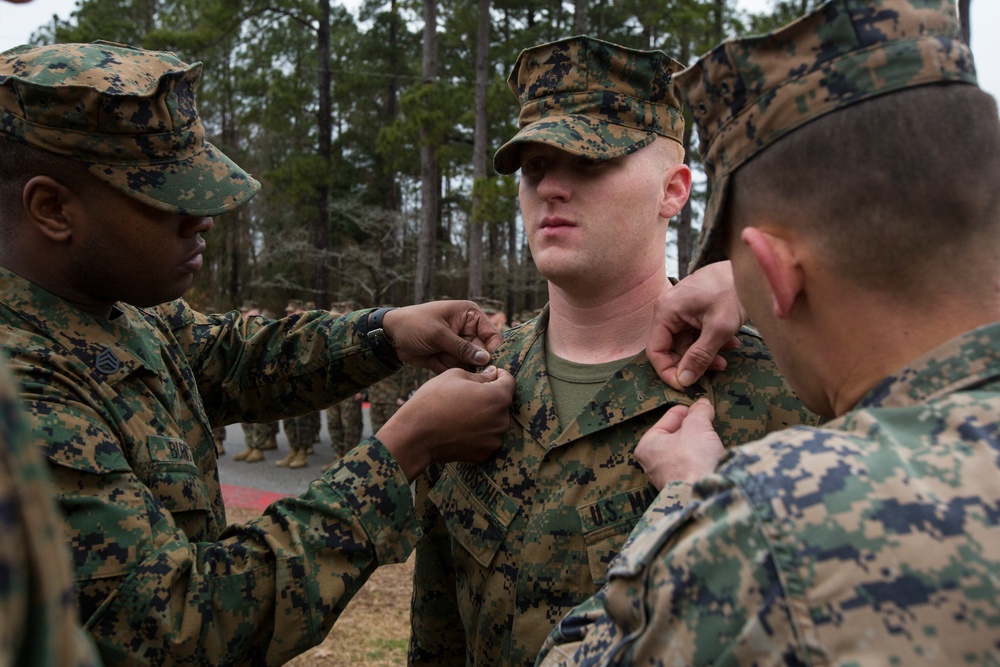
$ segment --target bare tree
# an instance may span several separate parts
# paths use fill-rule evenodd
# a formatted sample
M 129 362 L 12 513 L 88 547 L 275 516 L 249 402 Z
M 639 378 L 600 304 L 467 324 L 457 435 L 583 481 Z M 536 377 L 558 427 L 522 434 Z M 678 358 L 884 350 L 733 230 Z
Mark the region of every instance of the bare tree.
M 421 224 L 419 237 L 414 290 L 414 303 L 421 303 L 431 298 L 432 282 L 435 260 L 435 250 L 440 204 L 440 170 L 437 159 L 437 149 L 429 135 L 431 128 L 421 128 Z M 422 77 L 424 86 L 435 86 L 437 82 L 437 35 L 436 31 L 437 15 L 436 0 L 423 0 L 424 16 Z
M 575 0 L 574 7 L 574 33 L 578 35 L 582 35 L 586 33 L 587 29 L 587 15 L 586 17 L 587 0 Z
M 475 87 L 475 120 L 473 150 L 473 174 L 474 180 L 473 197 L 472 213 L 468 229 L 468 297 L 472 298 L 483 294 L 482 267 L 483 247 L 482 200 L 484 196 L 482 185 L 487 177 L 487 149 L 488 135 L 487 92 L 490 74 L 488 59 L 491 17 L 490 12 L 491 4 L 490 0 L 479 0 L 479 14 L 477 30 L 477 44 L 475 70 L 476 74 Z
M 317 258 L 314 275 L 314 300 L 318 308 L 326 309 L 330 306 L 329 289 L 329 268 L 326 259 L 330 249 L 330 177 L 332 153 L 332 112 L 330 59 L 331 55 L 330 36 L 331 5 L 329 0 L 319 0 L 319 21 L 317 39 L 318 79 L 318 105 L 317 116 L 318 138 L 318 154 L 324 169 L 316 186 L 317 214 L 315 225 L 315 254 Z

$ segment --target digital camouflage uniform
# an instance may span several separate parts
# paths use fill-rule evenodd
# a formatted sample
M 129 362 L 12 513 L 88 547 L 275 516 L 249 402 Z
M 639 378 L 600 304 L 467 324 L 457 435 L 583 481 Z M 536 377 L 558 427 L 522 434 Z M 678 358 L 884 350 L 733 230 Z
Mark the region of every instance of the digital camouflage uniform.
M 351 397 L 334 405 L 327 409 L 327 428 L 335 458 L 339 458 L 343 456 L 361 440 L 363 431 L 363 421 L 362 402 Z
M 224 426 L 213 428 L 213 437 L 215 441 L 217 455 L 221 456 L 225 454 L 224 442 L 226 437 L 226 431 Z
M 283 320 L 195 313 L 182 300 L 147 309 L 118 303 L 108 317 L 88 314 L 5 269 L 0 269 L 0 345 L 8 352 L 33 432 L 48 459 L 74 567 L 81 615 L 107 664 L 279 665 L 322 640 L 349 599 L 379 564 L 404 561 L 419 533 L 407 479 L 386 449 L 375 439 L 363 443 L 299 497 L 274 503 L 257 520 L 227 528 L 211 428 L 240 421 L 271 420 L 324 408 L 390 373 L 368 348 L 367 311 L 338 318 L 320 311 Z M 256 192 L 257 182 L 206 142 L 193 97 L 201 66 L 182 63 L 172 54 L 104 44 L 74 44 L 11 49 L 0 56 L 0 130 L 6 138 L 79 159 L 97 176 L 142 202 L 185 215 L 215 215 L 240 205 Z
M 669 493 L 662 494 L 609 573 L 609 585 L 565 620 L 547 642 L 547 665 L 725 665 L 804 664 L 827 665 L 997 664 L 1000 659 L 1000 560 L 998 434 L 1000 412 L 1000 325 L 989 325 L 960 336 L 884 380 L 848 414 L 819 428 L 798 427 L 739 448 L 719 472 L 695 485 L 692 500 L 680 511 Z
M 846 414 L 819 427 L 796 427 L 735 449 L 716 472 L 695 485 L 687 503 L 677 484 L 666 487 L 610 570 L 606 587 L 562 622 L 546 643 L 543 665 L 1000 665 L 1000 513 L 1000 324 L 990 324 L 955 337 L 883 379 Z M 969 49 L 959 40 L 953 2 L 931 0 L 837 0 L 772 35 L 723 43 L 677 79 L 700 125 L 703 155 L 714 157 L 706 171 L 718 178 L 803 122 L 868 97 L 926 83 L 975 81 Z M 695 261 L 701 263 L 718 251 L 719 217 L 712 215 Z M 713 199 L 726 190 L 713 182 Z
M 373 433 L 377 432 L 396 412 L 400 406 L 398 400 L 406 401 L 414 389 L 415 371 L 412 367 L 405 366 L 402 370 L 368 388 L 369 406 L 369 411 Z
M 144 655 L 151 664 L 240 662 L 253 654 L 267 664 L 280 664 L 323 639 L 346 602 L 378 564 L 405 560 L 418 534 L 407 481 L 389 453 L 374 439 L 367 441 L 311 486 L 305 497 L 274 503 L 257 521 L 227 528 L 210 425 L 242 421 L 315 408 L 341 399 L 389 372 L 361 344 L 367 311 L 337 320 L 317 311 L 290 327 L 287 321 L 242 320 L 236 312 L 208 317 L 189 310 L 183 300 L 148 310 L 119 304 L 120 315 L 109 322 L 81 312 L 1 268 L 0 344 L 9 349 L 36 432 L 43 434 L 74 561 L 82 614 L 108 663 L 114 664 L 133 654 Z
M 245 443 L 248 449 L 255 449 L 262 450 L 275 449 L 277 445 L 271 446 L 280 431 L 280 421 L 272 421 L 274 422 L 250 423 L 242 423 L 241 426 L 244 432 Z
M 95 650 L 79 621 L 68 553 L 62 536 L 61 521 L 54 500 L 55 494 L 48 471 L 38 449 L 32 446 L 27 423 L 15 398 L 6 370 L 4 366 L 0 370 L 0 666 L 65 667 L 85 667 L 99 664 Z
M 739 335 L 743 347 L 725 354 L 729 367 L 681 394 L 663 383 L 642 352 L 624 365 L 577 418 L 560 429 L 545 368 L 544 335 L 548 314 L 547 307 L 540 317 L 508 332 L 492 362 L 512 372 L 518 384 L 512 407 L 512 424 L 497 455 L 481 466 L 462 464 L 432 467 L 417 482 L 418 507 L 430 517 L 424 539 L 418 544 L 412 608 L 411 664 L 531 665 L 549 631 L 562 616 L 601 588 L 607 566 L 657 492 L 631 454 L 640 437 L 674 404 L 689 404 L 702 395 L 714 401 L 722 441 L 729 446 L 790 425 L 817 419 L 803 409 L 777 372 L 760 340 L 747 330 Z
M 313 412 L 297 417 L 283 420 L 284 430 L 292 450 L 308 450 L 319 442 L 322 425 L 320 412 Z
M 294 468 L 307 466 L 307 455 L 313 452 L 314 445 L 319 443 L 322 426 L 322 420 L 320 412 L 312 412 L 302 415 L 286 419 L 282 421 L 283 426 L 290 449 L 289 455 L 275 465 L 287 465 Z M 291 299 L 285 309 L 286 316 L 301 314 L 304 310 L 304 305 L 299 299 Z

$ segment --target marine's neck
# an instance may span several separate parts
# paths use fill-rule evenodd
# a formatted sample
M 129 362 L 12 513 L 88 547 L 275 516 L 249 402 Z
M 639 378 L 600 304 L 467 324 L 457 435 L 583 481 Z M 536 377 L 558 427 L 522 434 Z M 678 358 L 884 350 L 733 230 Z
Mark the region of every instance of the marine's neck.
M 656 298 L 668 283 L 662 267 L 634 284 L 610 287 L 598 293 L 566 289 L 549 282 L 549 321 L 546 333 L 546 343 L 550 351 L 561 358 L 580 363 L 602 363 L 631 356 L 645 349 Z

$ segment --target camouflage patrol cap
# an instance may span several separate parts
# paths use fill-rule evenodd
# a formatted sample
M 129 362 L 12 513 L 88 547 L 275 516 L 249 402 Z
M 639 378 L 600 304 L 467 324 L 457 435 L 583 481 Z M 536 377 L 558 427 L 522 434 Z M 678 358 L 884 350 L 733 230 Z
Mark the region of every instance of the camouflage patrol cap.
M 837 110 L 874 97 L 917 86 L 950 82 L 977 84 L 970 48 L 961 41 L 954 0 L 832 0 L 806 16 L 769 34 L 725 41 L 673 79 L 679 95 L 687 101 L 699 131 L 701 153 L 711 190 L 700 237 L 691 262 L 691 270 L 723 258 L 721 220 L 730 175 L 759 152 L 802 125 Z M 850 141 L 850 137 L 835 137 L 836 141 Z
M 520 145 L 524 142 L 538 142 L 548 144 L 572 154 L 598 160 L 612 159 L 629 154 L 649 144 L 658 135 L 680 142 L 684 131 L 683 114 L 671 88 L 671 76 L 683 66 L 659 50 L 644 51 L 631 49 L 585 36 L 575 36 L 521 51 L 508 79 L 508 85 L 520 101 L 519 132 L 498 150 L 494 158 L 494 168 L 501 174 L 514 173 L 519 167 Z
M 89 44 L 64 44 L 45 46 L 19 46 L 0 54 L 0 135 L 86 164 L 91 173 L 132 198 L 158 209 L 190 215 L 210 216 L 238 208 L 256 194 L 260 184 L 205 139 L 205 128 L 197 112 L 195 95 L 202 64 L 186 64 L 171 53 L 144 50 L 105 42 Z

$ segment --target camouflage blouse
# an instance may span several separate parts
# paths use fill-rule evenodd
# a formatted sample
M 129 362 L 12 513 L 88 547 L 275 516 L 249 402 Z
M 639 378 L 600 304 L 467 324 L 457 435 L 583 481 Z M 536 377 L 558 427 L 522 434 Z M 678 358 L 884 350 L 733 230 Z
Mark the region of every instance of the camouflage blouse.
M 109 319 L 86 314 L 8 271 L 0 270 L 0 342 L 10 353 L 34 436 L 46 452 L 65 522 L 83 617 L 107 664 L 281 664 L 322 640 L 349 599 L 378 564 L 405 560 L 419 534 L 407 480 L 387 450 L 375 439 L 363 443 L 312 485 L 304 496 L 277 502 L 249 524 L 227 527 L 211 428 L 238 421 L 271 420 L 322 408 L 389 374 L 389 370 L 362 348 L 357 323 L 367 311 L 338 317 L 318 311 L 271 322 L 259 317 L 244 322 L 237 312 L 208 316 L 192 311 L 182 300 L 149 310 L 120 304 Z
M 716 423 L 727 446 L 794 424 L 815 423 L 818 417 L 805 410 L 781 377 L 759 337 L 747 330 L 739 334 L 743 346 L 726 354 L 728 367 L 681 394 L 662 382 L 643 352 L 624 364 L 576 418 L 562 428 L 556 416 L 546 368 L 543 337 L 548 317 L 546 309 L 539 318 L 508 332 L 493 358 L 497 366 L 510 369 L 517 382 L 512 423 L 499 452 L 482 466 L 459 464 L 430 469 L 417 483 L 417 503 L 428 518 L 425 539 L 418 545 L 412 611 L 411 664 L 483 665 L 531 665 L 551 628 L 570 610 L 596 592 L 605 581 L 607 567 L 657 493 L 632 455 L 635 444 L 669 407 L 709 396 L 717 410 Z

